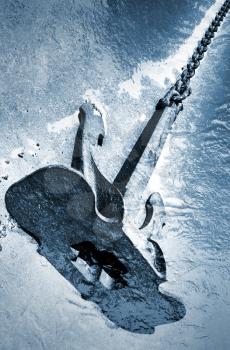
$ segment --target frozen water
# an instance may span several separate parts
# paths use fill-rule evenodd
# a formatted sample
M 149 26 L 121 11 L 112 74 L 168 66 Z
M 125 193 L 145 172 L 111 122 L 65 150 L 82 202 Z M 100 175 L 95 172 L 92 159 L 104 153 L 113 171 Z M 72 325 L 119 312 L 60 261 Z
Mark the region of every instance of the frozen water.
M 152 112 L 154 105 L 164 92 L 163 87 L 149 77 L 143 77 L 140 98 L 133 98 L 128 93 L 118 94 L 121 84 L 131 79 L 134 71 L 148 62 L 160 62 L 176 55 L 195 30 L 214 1 L 172 1 L 169 5 L 167 1 L 67 1 L 50 0 L 34 1 L 10 1 L 2 0 L 0 15 L 1 37 L 0 45 L 1 91 L 1 148 L 0 152 L 1 190 L 1 231 L 2 241 L 0 280 L 0 350 L 75 349 L 181 349 L 201 350 L 205 348 L 227 350 L 230 346 L 229 326 L 230 316 L 229 273 L 230 269 L 229 212 L 229 89 L 230 82 L 229 59 L 229 16 L 225 21 L 192 83 L 193 93 L 186 103 L 166 144 L 150 181 L 152 144 L 149 145 L 130 183 L 126 198 L 127 214 L 129 221 L 136 217 L 151 192 L 159 192 L 165 203 L 167 218 L 159 243 L 167 261 L 168 280 L 162 287 L 166 293 L 173 293 L 182 299 L 187 311 L 185 318 L 179 322 L 158 327 L 153 335 L 135 335 L 114 327 L 93 304 L 82 300 L 77 291 L 41 256 L 36 251 L 36 243 L 9 220 L 4 207 L 4 194 L 10 184 L 42 166 L 55 163 L 69 165 L 78 121 L 76 112 L 86 97 L 99 102 L 107 116 L 108 131 L 102 151 L 96 154 L 97 165 L 109 180 L 113 179 Z M 136 243 L 142 245 L 145 236 L 138 236 L 133 229 Z M 23 159 L 17 156 L 20 152 L 24 153 Z

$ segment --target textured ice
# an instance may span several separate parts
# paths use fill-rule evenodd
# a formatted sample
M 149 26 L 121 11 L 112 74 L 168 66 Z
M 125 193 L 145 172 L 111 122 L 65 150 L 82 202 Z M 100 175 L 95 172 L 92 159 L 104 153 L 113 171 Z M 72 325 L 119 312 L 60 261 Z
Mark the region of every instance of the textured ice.
M 102 155 L 98 154 L 97 162 L 108 179 L 112 180 L 152 112 L 154 105 L 165 91 L 148 78 L 143 80 L 144 87 L 139 99 L 132 99 L 128 94 L 118 95 L 119 84 L 131 78 L 134 70 L 147 61 L 158 62 L 176 54 L 192 33 L 214 1 L 172 1 L 169 8 L 167 1 L 104 1 L 95 3 L 91 1 L 10 1 L 2 0 L 0 13 L 1 33 L 0 49 L 1 53 L 0 113 L 1 125 L 0 176 L 8 176 L 7 180 L 1 178 L 1 226 L 0 231 L 2 248 L 0 255 L 0 350 L 75 349 L 155 349 L 228 350 L 230 345 L 229 328 L 230 317 L 229 190 L 229 88 L 230 84 L 229 61 L 229 15 L 223 25 L 192 83 L 193 93 L 186 103 L 166 144 L 150 181 L 152 148 L 150 144 L 130 184 L 126 199 L 130 222 L 141 210 L 151 191 L 160 193 L 164 200 L 167 218 L 159 243 L 167 261 L 168 280 L 162 287 L 166 293 L 173 293 L 182 299 L 187 311 L 185 318 L 179 322 L 156 328 L 155 334 L 148 336 L 137 336 L 114 327 L 93 304 L 82 300 L 75 289 L 41 256 L 36 252 L 37 244 L 9 220 L 3 204 L 4 195 L 9 185 L 42 166 L 53 163 L 69 164 L 77 126 L 77 122 L 56 132 L 49 132 L 47 128 L 64 118 L 75 115 L 87 90 L 100 91 L 98 98 L 101 104 L 106 107 L 108 131 Z M 39 150 L 31 154 L 28 138 L 40 144 Z M 144 236 L 140 238 L 134 234 L 137 244 L 144 245 Z M 16 155 L 21 151 L 25 152 L 23 159 Z M 147 118 L 140 121 L 142 114 Z

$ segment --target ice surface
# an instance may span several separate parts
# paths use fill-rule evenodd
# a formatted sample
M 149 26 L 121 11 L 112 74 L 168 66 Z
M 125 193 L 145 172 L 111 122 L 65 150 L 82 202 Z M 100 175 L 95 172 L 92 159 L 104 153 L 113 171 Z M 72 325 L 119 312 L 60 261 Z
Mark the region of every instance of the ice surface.
M 229 329 L 230 315 L 229 195 L 229 88 L 230 84 L 229 61 L 229 15 L 223 25 L 192 83 L 193 93 L 186 103 L 164 148 L 156 169 L 146 189 L 151 173 L 152 148 L 150 144 L 130 184 L 125 201 L 128 209 L 127 218 L 131 221 L 141 211 L 151 191 L 156 191 L 162 195 L 166 207 L 167 221 L 159 241 L 167 262 L 168 280 L 162 287 L 166 293 L 173 293 L 182 299 L 187 311 L 185 318 L 177 323 L 157 327 L 152 336 L 135 335 L 116 328 L 101 314 L 94 304 L 82 300 L 76 290 L 41 256 L 36 251 L 37 245 L 7 217 L 3 201 L 5 192 L 10 184 L 40 167 L 54 163 L 70 165 L 73 143 L 78 123 L 76 113 L 87 93 L 90 98 L 94 95 L 107 114 L 108 132 L 102 152 L 97 152 L 97 164 L 109 180 L 113 179 L 146 122 L 151 115 L 155 104 L 165 91 L 149 78 L 143 79 L 140 99 L 134 99 L 127 94 L 118 94 L 120 84 L 130 79 L 134 70 L 149 61 L 158 62 L 175 55 L 192 33 L 214 1 L 174 1 L 169 4 L 163 1 L 106 1 L 95 3 L 91 1 L 15 1 L 2 0 L 1 5 L 0 21 L 1 29 L 1 81 L 0 85 L 1 99 L 1 148 L 0 152 L 1 190 L 1 222 L 0 231 L 2 248 L 0 255 L 0 350 L 75 349 L 155 349 L 228 350 L 230 345 Z M 145 234 L 140 237 L 134 234 L 137 244 L 143 245 Z M 24 153 L 23 159 L 17 156 L 20 152 Z M 69 116 L 63 123 L 59 121 Z

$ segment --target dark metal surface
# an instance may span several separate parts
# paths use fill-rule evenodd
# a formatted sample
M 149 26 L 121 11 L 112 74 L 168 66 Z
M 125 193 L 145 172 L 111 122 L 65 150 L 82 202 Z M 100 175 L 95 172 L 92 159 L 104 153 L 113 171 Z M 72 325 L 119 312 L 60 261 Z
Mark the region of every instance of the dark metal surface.
M 155 326 L 180 320 L 185 314 L 185 309 L 182 303 L 173 297 L 165 295 L 158 290 L 159 284 L 165 280 L 159 278 L 122 230 L 122 224 L 110 223 L 100 220 L 95 211 L 95 200 L 93 192 L 84 179 L 79 173 L 61 166 L 51 166 L 39 170 L 23 179 L 10 187 L 6 194 L 6 208 L 12 216 L 23 229 L 36 239 L 39 245 L 39 253 L 46 257 L 59 272 L 74 285 L 85 299 L 95 302 L 107 317 L 118 326 L 136 333 L 154 333 Z M 78 255 L 74 254 L 71 248 L 76 249 L 87 265 L 93 265 L 98 277 L 94 279 L 91 273 L 89 282 L 72 262 L 78 259 Z M 152 243 L 156 253 L 155 267 L 162 273 L 165 269 L 163 255 L 157 244 Z M 106 272 L 113 286 L 103 285 L 102 279 Z M 108 263 L 106 257 L 111 255 L 115 258 L 115 262 Z M 89 260 L 90 251 L 92 244 L 94 248 Z M 125 272 L 123 274 L 120 266 L 124 266 Z M 86 247 L 85 253 L 80 247 Z M 89 242 L 87 246 L 84 242 Z
M 80 107 L 78 116 L 79 124 L 75 140 L 71 164 L 72 168 L 80 172 L 86 178 L 92 189 L 95 195 L 96 207 L 97 212 L 106 220 L 112 222 L 122 222 L 124 211 L 124 207 L 123 198 L 119 189 L 109 182 L 98 169 L 92 156 L 92 152 L 96 145 L 100 144 L 100 148 L 103 144 L 103 140 L 105 136 L 104 127 L 105 129 L 103 118 L 101 114 L 94 105 L 86 102 Z

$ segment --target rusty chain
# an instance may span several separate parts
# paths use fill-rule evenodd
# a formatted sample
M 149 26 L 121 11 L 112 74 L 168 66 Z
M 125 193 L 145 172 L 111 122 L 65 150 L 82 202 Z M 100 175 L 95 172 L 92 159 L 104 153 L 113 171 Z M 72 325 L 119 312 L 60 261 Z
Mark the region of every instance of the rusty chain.
M 230 8 L 230 0 L 226 0 L 216 15 L 214 19 L 211 23 L 200 42 L 198 44 L 193 54 L 189 59 L 187 65 L 183 70 L 179 78 L 173 86 L 169 90 L 165 95 L 157 104 L 156 109 L 162 109 L 168 106 L 172 106 L 173 103 L 182 107 L 182 101 L 188 97 L 191 93 L 190 80 L 194 75 L 197 68 L 199 67 L 200 63 L 204 56 L 204 54 L 207 50 L 208 46 L 211 42 L 215 35 L 220 25 Z

